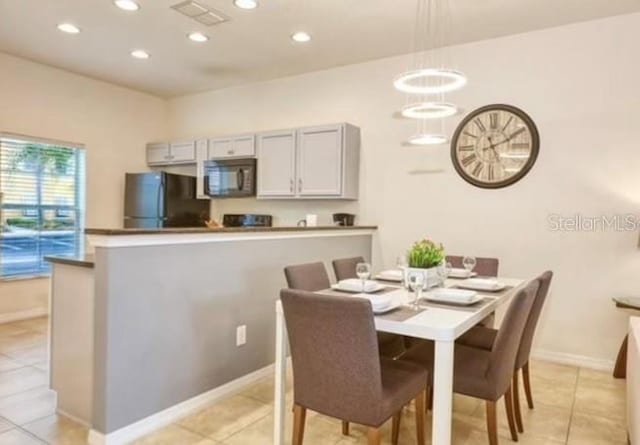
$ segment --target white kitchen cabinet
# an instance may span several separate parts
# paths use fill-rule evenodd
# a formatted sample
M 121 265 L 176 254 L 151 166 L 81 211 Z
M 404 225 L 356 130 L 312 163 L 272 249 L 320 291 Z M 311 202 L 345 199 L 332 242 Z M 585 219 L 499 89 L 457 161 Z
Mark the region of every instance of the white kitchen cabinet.
M 146 148 L 147 158 L 147 165 L 162 165 L 191 164 L 196 162 L 196 154 L 195 141 L 182 141 L 184 142 L 156 143 L 148 144 Z
M 358 199 L 360 132 L 358 128 L 349 124 L 337 124 L 333 125 L 301 128 L 295 131 L 295 136 L 284 139 L 284 135 L 292 135 L 291 131 L 277 133 L 267 133 L 258 136 L 258 198 L 265 199 Z
M 244 135 L 225 138 L 211 139 L 209 143 L 209 159 L 215 159 L 236 158 L 243 157 L 243 158 L 255 156 L 255 135 Z
M 286 130 L 259 134 L 257 140 L 257 197 L 262 198 L 274 198 L 295 197 L 296 193 L 295 183 L 296 165 L 296 130 Z

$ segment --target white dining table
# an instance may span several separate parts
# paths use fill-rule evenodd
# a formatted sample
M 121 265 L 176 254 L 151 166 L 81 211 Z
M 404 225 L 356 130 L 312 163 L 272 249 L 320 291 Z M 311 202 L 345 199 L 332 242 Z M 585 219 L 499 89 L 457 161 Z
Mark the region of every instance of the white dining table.
M 383 315 L 375 316 L 376 331 L 402 335 L 422 339 L 433 340 L 435 344 L 435 357 L 433 383 L 433 410 L 432 445 L 451 445 L 453 396 L 454 348 L 455 340 L 506 302 L 514 293 L 510 290 L 502 293 L 478 292 L 488 299 L 475 310 L 471 308 L 442 305 L 428 305 L 425 309 L 402 321 L 397 321 Z M 287 360 L 287 337 L 284 314 L 279 299 L 276 303 L 276 346 L 275 369 L 274 430 L 274 445 L 284 445 L 285 408 Z M 384 283 L 390 286 L 396 286 L 398 290 L 388 293 L 394 303 L 409 305 L 413 298 L 413 294 L 394 283 Z M 524 281 L 519 279 L 500 277 L 498 281 L 513 289 Z M 449 287 L 460 284 L 461 280 L 448 278 L 444 286 Z

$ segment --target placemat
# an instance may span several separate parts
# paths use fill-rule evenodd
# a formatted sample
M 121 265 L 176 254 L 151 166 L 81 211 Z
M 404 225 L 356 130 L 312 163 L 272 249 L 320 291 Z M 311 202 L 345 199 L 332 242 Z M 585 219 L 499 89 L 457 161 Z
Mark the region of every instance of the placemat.
M 389 312 L 382 314 L 374 315 L 378 318 L 386 319 L 387 320 L 403 322 L 419 314 L 428 309 L 424 308 L 421 308 L 417 311 L 412 308 L 405 305 L 403 305 Z

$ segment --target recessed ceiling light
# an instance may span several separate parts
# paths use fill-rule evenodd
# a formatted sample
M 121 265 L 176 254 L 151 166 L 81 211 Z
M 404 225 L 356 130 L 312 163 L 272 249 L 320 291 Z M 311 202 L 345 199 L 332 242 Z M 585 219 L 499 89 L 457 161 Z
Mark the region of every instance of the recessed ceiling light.
M 130 11 L 136 11 L 140 8 L 138 4 L 134 1 L 132 0 L 114 0 L 114 4 L 119 8 L 123 10 Z
M 244 9 L 255 9 L 258 5 L 258 4 L 257 0 L 234 0 L 234 5 L 239 8 Z
M 311 35 L 306 32 L 300 31 L 291 35 L 291 39 L 299 43 L 305 43 L 310 41 L 311 39 Z
M 131 56 L 138 59 L 148 59 L 150 58 L 150 54 L 147 52 L 143 50 L 135 50 L 131 52 Z
M 193 41 L 196 42 L 200 43 L 205 42 L 209 40 L 209 37 L 199 32 L 195 32 L 188 34 L 188 38 Z
M 71 34 L 78 34 L 81 30 L 76 26 L 70 23 L 62 23 L 57 25 L 57 27 L 60 31 Z

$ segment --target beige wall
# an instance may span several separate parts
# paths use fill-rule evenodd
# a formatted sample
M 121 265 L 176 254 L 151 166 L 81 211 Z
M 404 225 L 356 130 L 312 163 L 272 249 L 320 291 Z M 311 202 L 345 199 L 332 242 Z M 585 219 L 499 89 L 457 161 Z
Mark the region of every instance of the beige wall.
M 86 226 L 121 227 L 123 207 L 122 198 L 125 171 L 146 171 L 144 146 L 146 142 L 164 138 L 166 129 L 166 101 L 155 97 L 66 72 L 0 53 L 0 131 L 81 143 L 86 146 L 87 178 L 87 205 Z M 45 307 L 48 288 L 47 280 L 29 280 L 13 282 L 0 282 L 0 314 Z
M 392 78 L 407 66 L 405 57 L 386 59 L 252 85 L 179 98 L 169 101 L 172 137 L 209 136 L 347 121 L 362 128 L 362 165 L 361 200 L 357 203 L 284 202 L 244 200 L 222 201 L 216 211 L 265 211 L 279 216 L 281 222 L 292 222 L 309 212 L 318 212 L 326 222 L 331 212 L 348 209 L 358 213 L 360 221 L 380 225 L 378 258 L 387 266 L 416 239 L 427 236 L 443 242 L 449 252 L 500 257 L 502 274 L 525 278 L 551 268 L 557 274 L 552 294 L 542 320 L 537 345 L 539 355 L 607 367 L 614 357 L 626 327 L 626 316 L 615 309 L 610 298 L 615 295 L 640 294 L 638 232 L 567 233 L 550 231 L 547 220 L 550 214 L 598 216 L 639 212 L 640 206 L 640 152 L 637 145 L 640 66 L 637 55 L 637 43 L 640 39 L 640 14 L 636 14 L 453 47 L 453 58 L 471 80 L 466 88 L 450 98 L 467 110 L 491 103 L 503 102 L 524 108 L 538 124 L 542 140 L 540 158 L 531 173 L 521 182 L 506 189 L 490 191 L 472 187 L 460 179 L 452 167 L 448 147 L 410 148 L 400 145 L 414 130 L 414 124 L 392 118 L 406 100 L 391 87 Z M 450 121 L 450 133 L 458 120 Z

